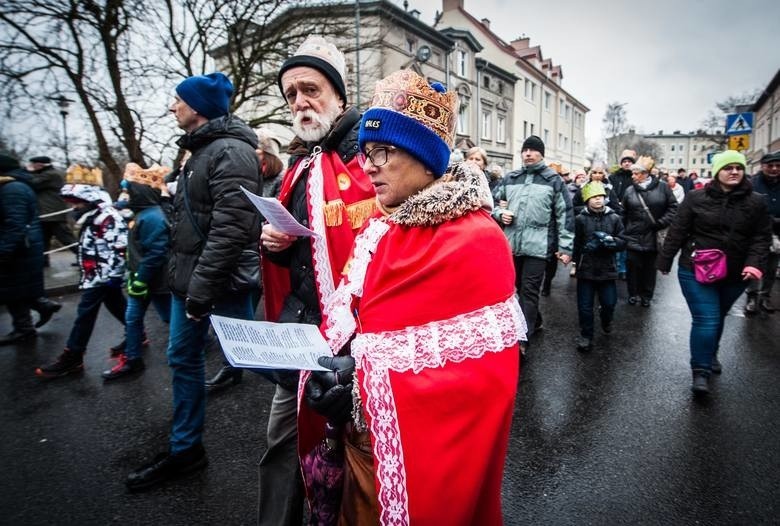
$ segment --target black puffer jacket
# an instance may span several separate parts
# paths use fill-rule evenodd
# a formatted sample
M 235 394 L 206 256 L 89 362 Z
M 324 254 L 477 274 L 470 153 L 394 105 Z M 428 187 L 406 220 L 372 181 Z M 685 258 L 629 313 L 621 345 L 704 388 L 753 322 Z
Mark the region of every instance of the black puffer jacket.
M 240 185 L 257 194 L 258 188 L 258 166 L 255 151 L 257 140 L 255 133 L 242 121 L 234 116 L 228 115 L 210 121 L 193 132 L 178 139 L 179 146 L 193 152 L 179 176 L 174 202 L 173 221 L 171 229 L 171 253 L 169 267 L 169 282 L 173 293 L 203 304 L 211 304 L 227 291 L 246 291 L 259 286 L 258 257 L 259 222 L 256 210 L 241 191 Z
M 646 189 L 634 184 L 627 188 L 620 203 L 624 210 L 625 238 L 627 242 L 627 249 L 643 252 L 653 252 L 658 250 L 656 244 L 656 231 L 660 230 L 669 226 L 674 218 L 678 204 L 671 190 L 666 184 L 656 179 L 652 179 Z M 654 223 L 640 201 L 640 194 L 656 222 Z
M 51 213 L 69 209 L 70 207 L 65 203 L 60 194 L 60 190 L 64 184 L 64 175 L 58 170 L 50 166 L 41 170 L 29 172 L 31 184 L 37 195 L 39 214 L 46 215 Z M 66 213 L 41 218 L 41 222 L 64 222 L 68 219 Z
M 264 252 L 264 256 L 274 263 L 290 268 L 291 293 L 285 298 L 278 322 L 294 322 L 320 325 L 321 321 L 321 313 L 312 260 L 311 239 L 300 236 L 287 250 L 278 253 Z M 345 165 L 358 153 L 358 134 L 361 114 L 354 108 L 349 108 L 341 115 L 328 135 L 319 144 L 324 151 L 337 151 Z M 292 191 L 288 208 L 293 217 L 304 226 L 309 227 L 310 223 L 306 195 L 309 170 L 306 170 L 300 177 Z M 302 143 L 296 139 L 291 145 L 290 167 L 294 167 L 299 160 L 318 145 L 317 143 Z
M 619 200 L 623 199 L 626 190 L 633 184 L 631 171 L 620 168 L 620 169 L 609 175 L 609 180 L 613 186 L 616 195 Z
M 692 271 L 690 257 L 694 248 L 723 250 L 727 255 L 728 281 L 740 282 L 743 268 L 747 265 L 764 270 L 771 240 L 771 223 L 765 199 L 760 195 L 753 192 L 750 183 L 745 179 L 733 192 L 725 193 L 715 181 L 704 188 L 689 192 L 682 203 L 665 239 L 664 245 L 657 258 L 657 269 L 666 272 L 670 270 L 674 257 L 680 249 L 679 266 Z
M 575 231 L 573 257 L 572 261 L 576 263 L 576 275 L 577 279 L 600 280 L 616 280 L 618 276 L 615 253 L 625 249 L 626 241 L 622 238 L 624 229 L 621 217 L 615 211 L 606 206 L 602 213 L 593 212 L 586 206 L 575 219 Z M 615 240 L 615 246 L 608 248 L 602 246 L 593 251 L 588 251 L 584 248 L 588 242 L 592 240 L 596 231 L 600 231 L 612 236 Z

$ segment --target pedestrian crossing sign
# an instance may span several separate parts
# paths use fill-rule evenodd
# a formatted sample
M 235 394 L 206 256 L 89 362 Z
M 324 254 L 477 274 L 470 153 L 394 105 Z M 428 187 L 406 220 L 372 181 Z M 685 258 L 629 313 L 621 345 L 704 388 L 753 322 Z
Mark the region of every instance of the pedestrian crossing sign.
M 753 113 L 748 112 L 746 113 L 742 113 L 730 114 L 726 116 L 726 135 L 732 136 L 748 134 L 752 132 L 753 117 Z
M 728 146 L 730 150 L 744 151 L 748 149 L 750 141 L 749 140 L 750 136 L 746 134 L 742 135 L 733 135 L 728 138 Z

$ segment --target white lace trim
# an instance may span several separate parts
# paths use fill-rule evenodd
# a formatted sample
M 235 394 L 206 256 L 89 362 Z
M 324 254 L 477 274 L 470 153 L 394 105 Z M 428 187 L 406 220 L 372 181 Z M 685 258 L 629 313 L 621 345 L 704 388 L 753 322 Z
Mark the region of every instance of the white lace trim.
M 310 163 L 311 168 L 308 181 L 309 199 L 312 209 L 311 218 L 311 228 L 319 236 L 312 236 L 312 249 L 315 275 L 320 297 L 323 301 L 331 296 L 335 292 L 335 287 L 326 235 L 326 229 L 323 209 L 324 203 L 322 161 L 322 153 L 317 151 Z
M 526 323 L 515 295 L 503 302 L 489 306 L 452 318 L 402 330 L 357 335 L 351 346 L 357 369 L 363 370 L 363 389 L 366 394 L 365 409 L 371 417 L 371 432 L 375 438 L 374 452 L 377 477 L 379 484 L 378 500 L 381 510 L 380 522 L 384 525 L 409 525 L 408 497 L 403 448 L 401 442 L 397 411 L 389 371 L 401 372 L 412 371 L 416 373 L 426 368 L 441 368 L 449 362 L 461 362 L 468 358 L 479 358 L 489 352 L 501 352 L 525 338 Z
M 351 345 L 353 356 L 358 364 L 367 359 L 374 367 L 401 372 L 411 370 L 416 373 L 426 368 L 443 366 L 448 362 L 461 362 L 468 358 L 478 358 L 487 352 L 499 352 L 525 338 L 527 326 L 517 299 L 514 295 L 505 301 L 445 320 L 431 322 L 421 326 L 409 327 L 401 330 L 358 334 Z
M 342 283 L 332 296 L 325 298 L 325 309 L 327 324 L 325 335 L 333 352 L 338 352 L 349 340 L 356 331 L 356 320 L 351 310 L 352 296 L 361 297 L 363 293 L 363 286 L 368 266 L 380 240 L 388 232 L 390 227 L 384 220 L 372 218 L 364 231 L 356 238 L 347 281 Z
M 377 479 L 379 480 L 378 502 L 380 507 L 380 525 L 409 525 L 410 520 L 404 456 L 395 402 L 388 369 L 373 368 L 371 364 L 365 364 L 365 373 L 363 379 L 363 387 L 366 394 L 366 410 L 372 417 L 370 428 L 374 438 L 374 453 Z

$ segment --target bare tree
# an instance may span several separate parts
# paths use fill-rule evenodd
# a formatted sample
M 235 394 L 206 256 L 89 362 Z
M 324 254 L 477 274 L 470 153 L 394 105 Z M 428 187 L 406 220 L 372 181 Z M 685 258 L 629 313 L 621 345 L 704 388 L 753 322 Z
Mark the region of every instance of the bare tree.
M 706 117 L 702 122 L 702 126 L 707 133 L 715 135 L 712 140 L 718 149 L 724 149 L 729 138 L 724 134 L 727 114 L 737 113 L 740 108 L 752 104 L 762 92 L 760 88 L 737 95 L 731 95 L 716 103 L 714 108 L 709 111 Z
M 602 120 L 608 160 L 612 161 L 617 158 L 620 152 L 625 146 L 618 138 L 627 132 L 628 126 L 625 105 L 626 107 L 627 103 L 613 102 L 608 104 L 604 116 Z

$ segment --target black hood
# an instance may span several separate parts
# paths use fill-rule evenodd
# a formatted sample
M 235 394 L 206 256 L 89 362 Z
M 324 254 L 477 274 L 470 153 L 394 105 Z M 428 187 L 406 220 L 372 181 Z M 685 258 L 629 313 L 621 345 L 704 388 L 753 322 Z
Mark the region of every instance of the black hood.
M 232 115 L 227 115 L 209 121 L 198 129 L 181 137 L 176 143 L 182 148 L 193 151 L 198 149 L 220 138 L 231 138 L 243 141 L 252 146 L 253 149 L 257 149 L 258 145 L 257 137 L 254 131 L 242 120 Z
M 161 201 L 161 192 L 160 190 L 147 185 L 134 182 L 129 182 L 128 193 L 129 197 L 128 206 L 134 213 L 144 209 L 159 205 Z
M 11 177 L 18 181 L 26 184 L 32 188 L 32 180 L 30 175 L 27 171 L 22 168 L 17 168 L 15 169 L 7 170 L 0 173 L 0 175 L 4 175 L 8 177 Z

